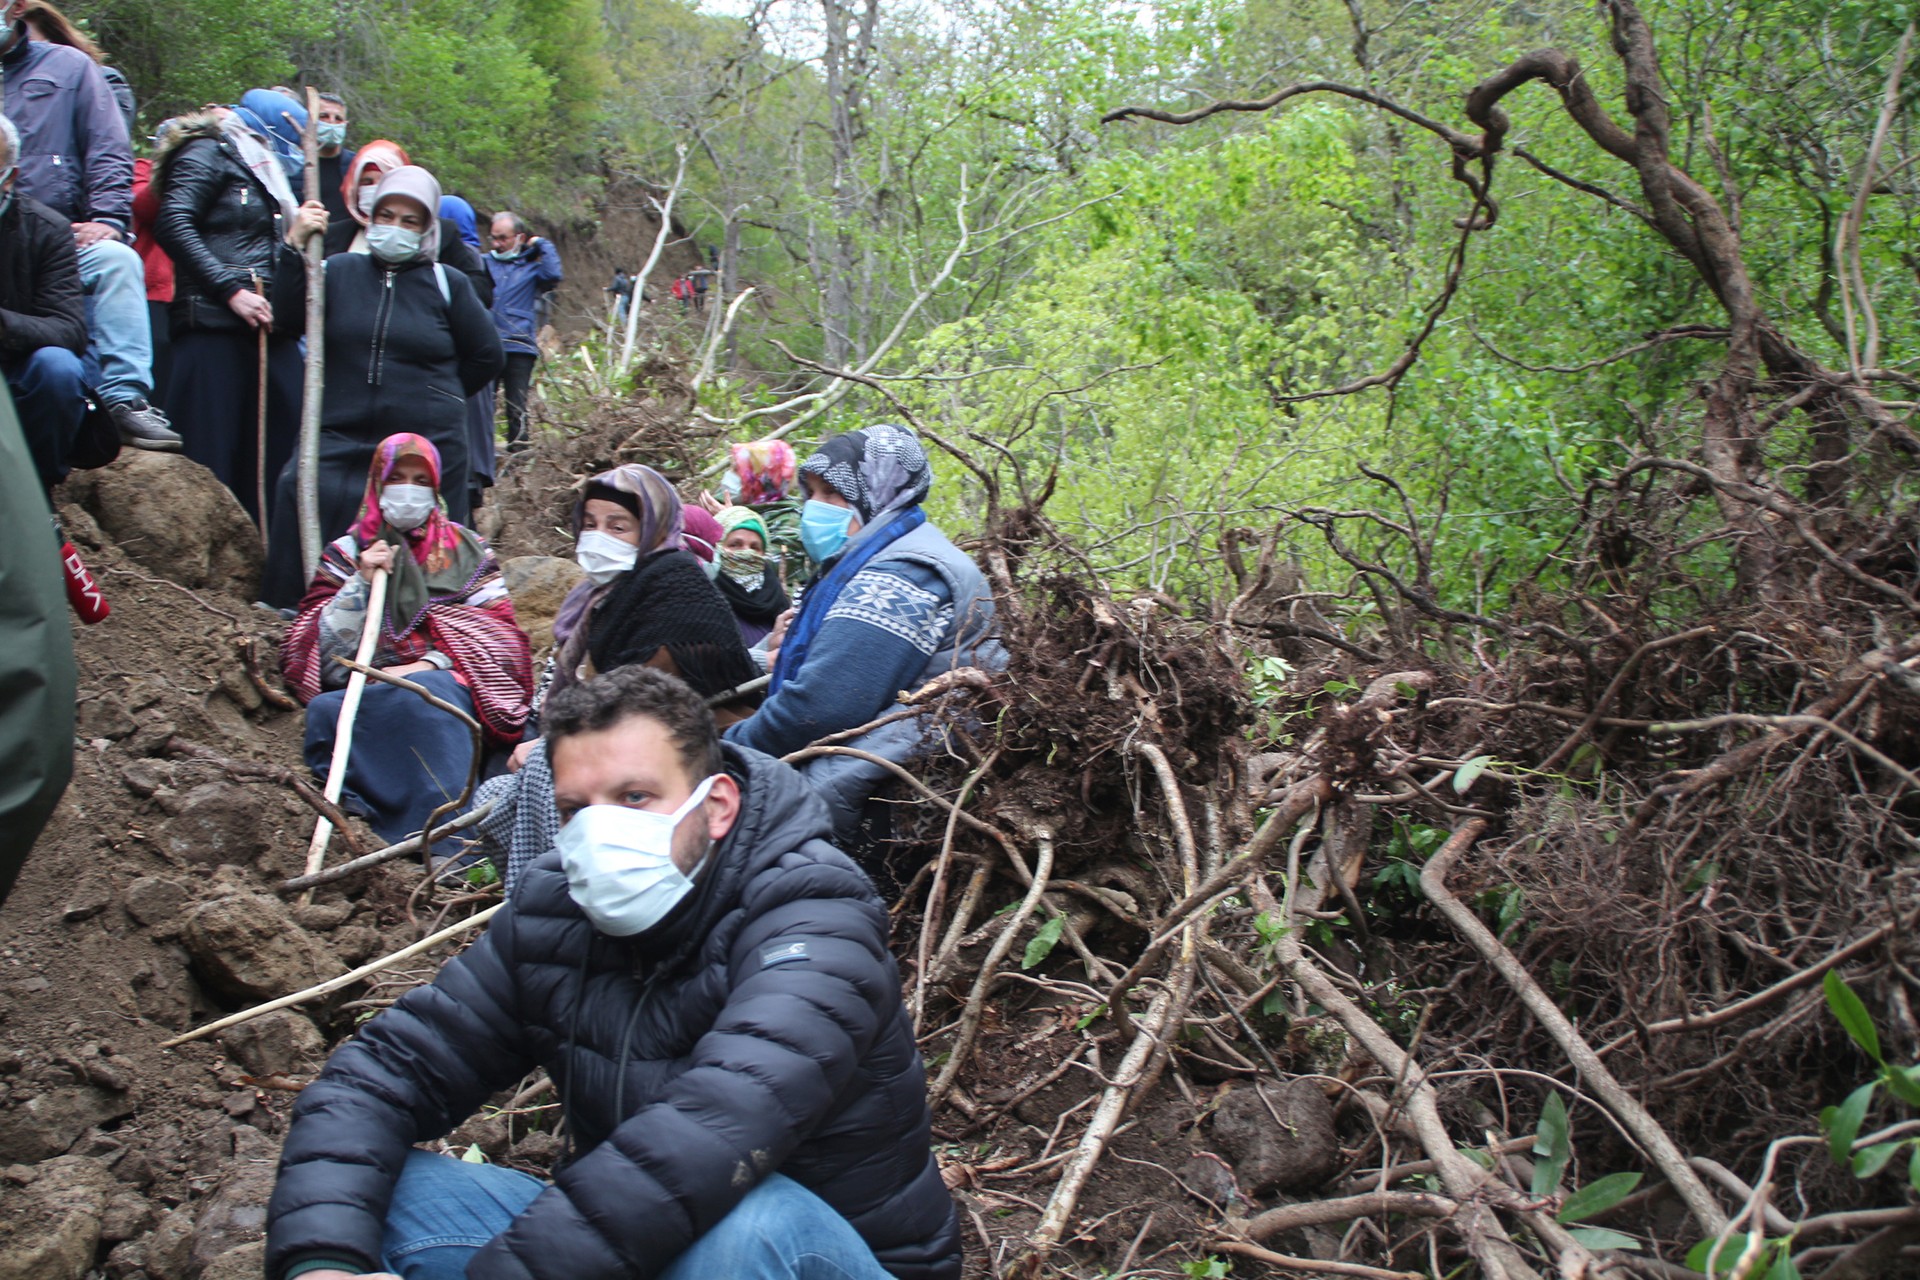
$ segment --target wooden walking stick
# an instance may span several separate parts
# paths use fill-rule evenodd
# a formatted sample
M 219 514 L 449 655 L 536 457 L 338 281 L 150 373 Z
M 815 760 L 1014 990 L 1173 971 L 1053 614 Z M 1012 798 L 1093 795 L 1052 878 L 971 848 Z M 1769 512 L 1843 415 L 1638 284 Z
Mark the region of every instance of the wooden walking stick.
M 256 489 L 258 524 L 263 546 L 268 536 L 266 468 L 268 400 L 269 352 L 270 329 L 263 325 L 258 328 L 259 361 L 258 366 L 256 461 Z M 266 297 L 261 279 L 257 272 L 250 271 L 254 292 L 264 301 Z
M 323 236 L 316 235 L 307 240 L 304 250 L 307 284 L 305 332 L 307 336 L 301 424 L 296 465 L 298 519 L 302 560 L 306 580 L 311 581 L 318 568 L 323 546 L 318 500 L 318 453 L 324 377 L 325 281 Z M 321 200 L 317 130 L 318 94 L 310 85 L 306 90 L 308 117 L 303 139 L 305 155 L 305 201 Z
M 329 769 L 323 793 L 329 803 L 337 804 L 343 788 L 345 771 L 350 755 L 354 723 L 367 681 L 365 674 L 356 671 L 350 676 L 340 709 Z M 386 569 L 380 568 L 373 571 L 364 623 L 355 659 L 363 666 L 371 663 L 377 648 L 385 617 L 385 600 L 389 575 Z M 305 873 L 311 875 L 321 870 L 333 829 L 332 823 L 323 815 L 317 821 L 308 852 Z

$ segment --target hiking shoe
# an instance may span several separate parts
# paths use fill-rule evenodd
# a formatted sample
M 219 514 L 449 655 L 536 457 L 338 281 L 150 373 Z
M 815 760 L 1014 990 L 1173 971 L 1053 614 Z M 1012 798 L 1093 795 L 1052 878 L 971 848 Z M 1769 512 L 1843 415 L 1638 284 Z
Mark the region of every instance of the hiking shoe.
M 123 444 L 154 451 L 179 451 L 182 447 L 182 437 L 172 429 L 169 420 L 161 411 L 144 400 L 133 400 L 108 407 L 108 412 Z

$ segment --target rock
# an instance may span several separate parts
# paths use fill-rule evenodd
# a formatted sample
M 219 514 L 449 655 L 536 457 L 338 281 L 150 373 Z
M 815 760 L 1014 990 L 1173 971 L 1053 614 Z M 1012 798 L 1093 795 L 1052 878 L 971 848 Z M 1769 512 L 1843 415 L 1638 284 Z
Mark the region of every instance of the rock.
M 180 455 L 127 449 L 108 467 L 74 474 L 67 483 L 67 498 L 83 507 L 123 552 L 151 572 L 190 588 L 208 588 L 246 601 L 255 598 L 264 557 L 260 536 L 237 500 L 206 468 Z
M 188 889 L 177 881 L 160 877 L 143 877 L 130 883 L 123 894 L 123 902 L 130 915 L 141 925 L 151 926 L 169 922 L 178 917 L 192 899 Z
M 330 932 L 346 922 L 353 912 L 352 903 L 341 901 L 328 903 L 316 902 L 296 905 L 293 909 L 294 918 L 302 927 L 314 932 Z
M 536 662 L 550 650 L 553 643 L 553 622 L 565 597 L 583 578 L 583 572 L 574 561 L 554 557 L 520 556 L 502 562 L 503 576 L 514 606 L 516 620 L 529 637 Z
M 312 937 L 295 923 L 284 905 L 275 898 L 252 894 L 231 894 L 200 905 L 188 917 L 184 939 L 196 967 L 210 985 L 233 997 L 258 1001 L 289 994 L 332 976 L 338 969 Z
M 45 1163 L 33 1183 L 0 1196 L 0 1280 L 82 1280 L 91 1269 L 101 1236 L 102 1218 L 114 1184 L 110 1174 L 98 1162 L 78 1157 L 63 1157 Z
M 154 1231 L 145 1241 L 145 1270 L 157 1280 L 185 1280 L 190 1262 L 195 1220 L 191 1211 L 183 1207 L 175 1209 L 163 1216 Z
M 148 1199 L 123 1187 L 111 1194 L 101 1219 L 100 1238 L 110 1243 L 132 1240 L 147 1233 L 155 1224 L 158 1216 Z
M 332 945 L 342 960 L 349 965 L 358 965 L 382 953 L 382 937 L 376 929 L 363 925 L 350 925 L 339 929 L 331 935 Z
M 265 1245 L 263 1241 L 245 1245 L 222 1255 L 208 1264 L 200 1274 L 199 1280 L 259 1280 L 265 1269 Z
M 122 701 L 111 694 L 102 693 L 88 698 L 77 706 L 76 736 L 88 739 L 103 738 L 113 740 L 125 738 L 136 732 L 138 726 Z
M 122 769 L 122 780 L 132 793 L 141 798 L 149 797 L 171 782 L 171 774 L 165 773 L 151 760 L 135 760 Z
M 95 880 L 82 886 L 71 894 L 62 912 L 62 920 L 68 923 L 77 923 L 98 915 L 112 903 L 111 885 L 103 880 Z
M 275 1163 L 270 1160 L 236 1160 L 213 1194 L 201 1204 L 192 1240 L 188 1268 L 206 1274 L 205 1269 L 242 1246 L 264 1240 L 267 1206 L 275 1178 Z M 257 1260 L 249 1280 L 257 1280 L 263 1269 Z
M 161 827 L 157 840 L 163 854 L 179 862 L 215 867 L 224 864 L 245 865 L 266 848 L 259 803 L 239 784 L 211 781 L 191 788 L 180 800 L 177 810 Z
M 308 1018 L 290 1011 L 278 1011 L 244 1022 L 218 1034 L 227 1054 L 255 1078 L 312 1074 L 325 1059 L 326 1047 L 323 1036 Z
M 1206 1202 L 1211 1209 L 1222 1215 L 1244 1200 L 1236 1184 L 1233 1169 L 1217 1155 L 1205 1151 L 1194 1153 L 1188 1160 L 1181 1177 L 1182 1184 L 1189 1193 Z
M 1242 1191 L 1252 1196 L 1263 1196 L 1277 1190 L 1302 1191 L 1319 1186 L 1338 1169 L 1339 1153 L 1332 1105 L 1313 1081 L 1301 1079 L 1280 1083 L 1262 1079 L 1232 1090 L 1214 1112 L 1211 1125 L 1216 1146 L 1232 1165 Z
M 543 1168 L 550 1168 L 559 1158 L 562 1153 L 562 1142 L 556 1135 L 543 1131 L 536 1131 L 526 1135 L 512 1148 L 512 1158 L 515 1164 L 528 1164 Z
M 105 1261 L 105 1274 L 109 1280 L 144 1280 L 148 1275 L 146 1268 L 147 1255 L 145 1241 L 127 1240 L 115 1245 Z
M 482 1114 L 471 1118 L 449 1135 L 449 1146 L 478 1146 L 489 1159 L 497 1161 L 505 1157 L 511 1144 L 511 1137 L 506 1120 Z
M 130 1114 L 134 1110 L 131 1095 L 91 1086 L 55 1089 L 36 1096 L 7 1112 L 4 1124 L 0 1124 L 0 1162 L 35 1162 L 63 1155 L 90 1128 Z

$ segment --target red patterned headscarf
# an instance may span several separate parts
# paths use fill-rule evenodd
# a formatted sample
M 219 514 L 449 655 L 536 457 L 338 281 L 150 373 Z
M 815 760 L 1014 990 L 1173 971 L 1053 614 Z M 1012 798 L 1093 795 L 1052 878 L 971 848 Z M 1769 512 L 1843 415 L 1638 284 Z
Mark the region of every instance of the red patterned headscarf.
M 377 446 L 359 516 L 351 530 L 363 547 L 380 538 L 385 521 L 380 506 L 380 495 L 402 457 L 417 457 L 426 464 L 438 499 L 442 463 L 437 448 L 425 438 L 415 433 L 401 433 L 386 438 Z M 458 527 L 445 515 L 444 504 L 437 501 L 436 509 L 421 526 L 402 535 L 417 563 L 432 574 L 448 567 L 461 545 Z

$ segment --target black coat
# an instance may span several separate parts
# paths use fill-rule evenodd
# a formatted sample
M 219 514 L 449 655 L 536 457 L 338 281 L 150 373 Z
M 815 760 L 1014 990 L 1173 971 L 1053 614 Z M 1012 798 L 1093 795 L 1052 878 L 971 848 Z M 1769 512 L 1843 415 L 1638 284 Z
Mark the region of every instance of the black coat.
M 374 442 L 401 431 L 414 431 L 436 442 L 465 438 L 465 399 L 498 377 L 504 362 L 499 335 L 467 277 L 457 269 L 442 269 L 448 292 L 443 299 L 433 264 L 414 262 L 395 269 L 368 254 L 338 253 L 326 259 L 326 314 L 323 430 Z M 299 254 L 283 247 L 272 293 L 275 334 L 299 335 L 305 327 L 306 275 Z
M 237 291 L 251 288 L 254 274 L 270 286 L 286 229 L 283 209 L 240 156 L 235 144 L 217 128 L 196 124 L 195 132 L 157 162 L 160 203 L 153 234 L 175 263 L 175 299 L 170 305 L 170 328 L 177 335 L 196 330 L 238 330 L 247 326 L 226 304 Z
M 82 355 L 87 345 L 83 295 L 71 222 L 40 202 L 17 193 L 0 219 L 0 354 L 23 355 L 44 347 L 60 347 Z
M 440 235 L 437 259 L 442 264 L 467 276 L 484 307 L 491 308 L 493 295 L 493 280 L 481 255 L 461 238 L 458 226 L 449 219 L 442 217 L 439 221 Z M 328 224 L 323 243 L 326 256 L 349 252 L 356 235 L 362 229 L 355 219 L 343 215 L 334 217 Z
M 325 366 L 317 485 L 323 536 L 338 536 L 359 513 L 376 444 L 393 433 L 414 432 L 428 438 L 441 454 L 441 490 L 456 524 L 470 519 L 467 397 L 497 377 L 503 363 L 501 343 L 491 318 L 461 271 L 442 267 L 448 290 L 443 300 L 433 264 L 417 263 L 393 270 L 368 254 L 342 253 L 327 259 Z M 278 477 L 261 598 L 277 606 L 295 604 L 308 586 L 300 557 L 296 468 L 291 462 Z M 305 328 L 306 274 L 298 254 L 286 247 L 273 290 L 276 336 L 298 336 Z
M 411 1144 L 445 1135 L 489 1097 L 543 1063 L 553 1075 L 582 1155 L 556 1172 L 555 1184 L 469 1263 L 471 1280 L 610 1280 L 654 1276 L 730 1211 L 761 1176 L 776 1170 L 811 1189 L 852 1223 L 890 1273 L 908 1280 L 953 1280 L 961 1270 L 956 1215 L 931 1153 L 924 1074 L 887 941 L 888 914 L 856 866 L 826 842 L 828 816 L 796 771 L 766 756 L 728 747 L 729 771 L 745 778 L 743 811 L 685 901 L 658 926 L 630 940 L 598 934 L 571 900 L 557 852 L 538 861 L 480 940 L 341 1047 L 296 1104 L 268 1214 L 268 1277 L 301 1257 L 379 1259 L 383 1211 Z

